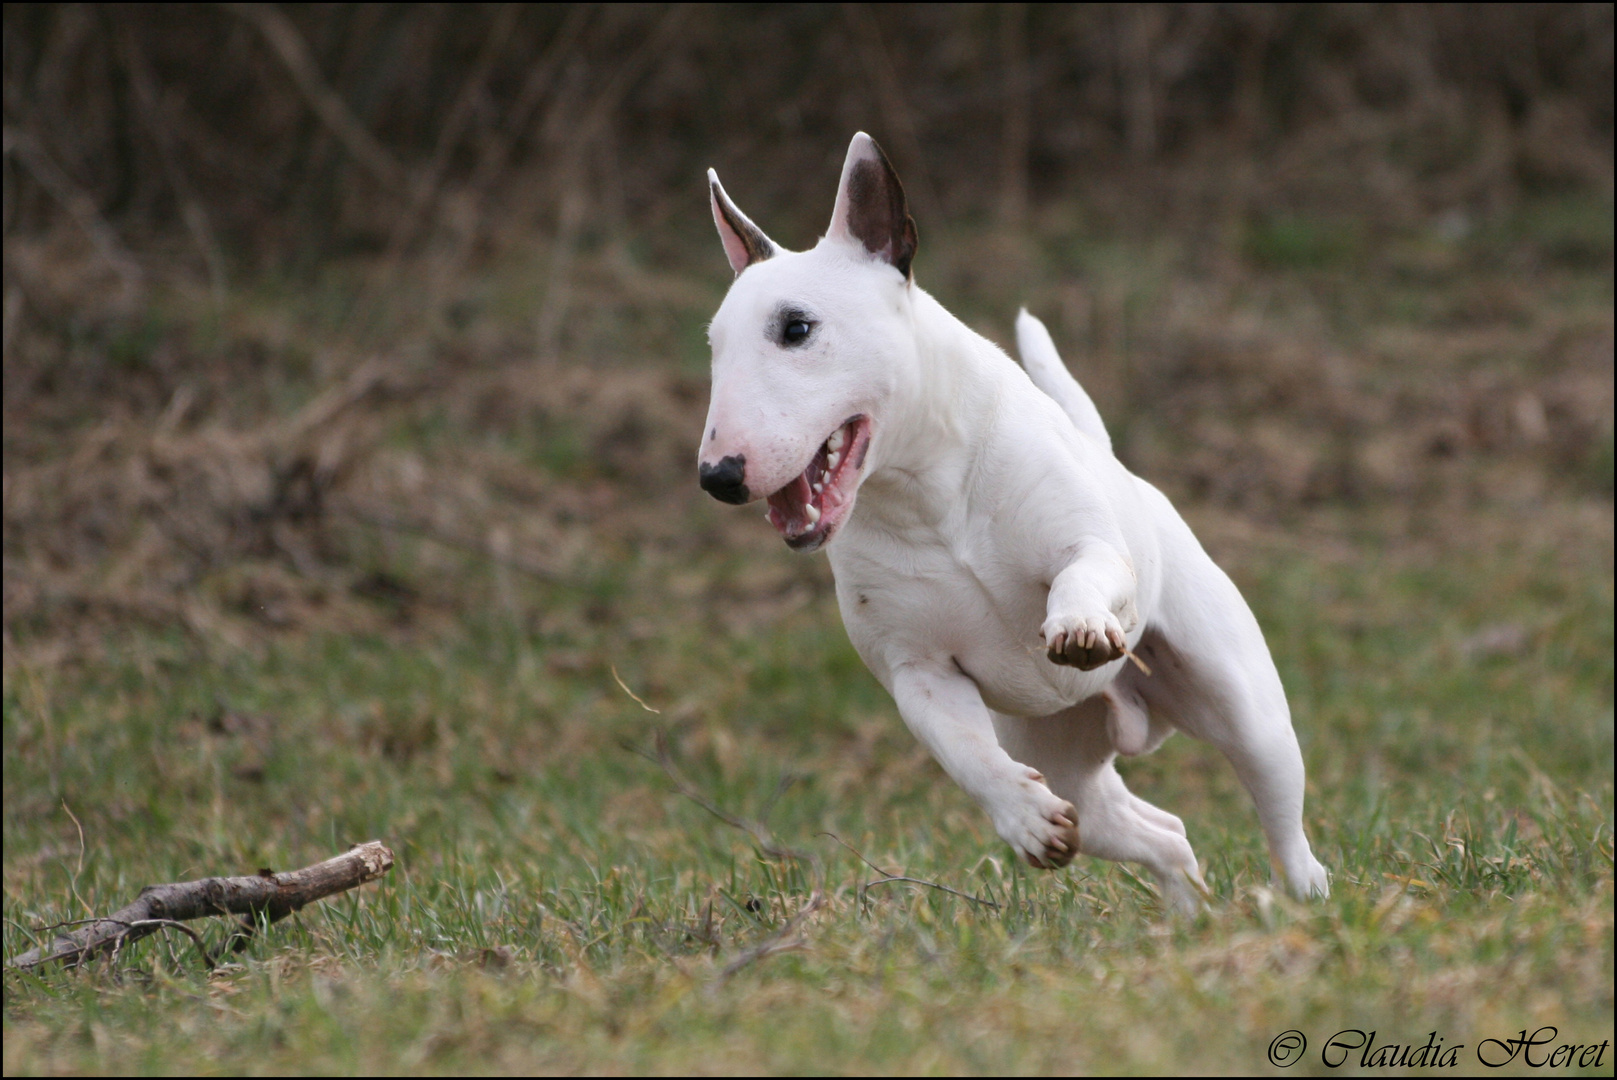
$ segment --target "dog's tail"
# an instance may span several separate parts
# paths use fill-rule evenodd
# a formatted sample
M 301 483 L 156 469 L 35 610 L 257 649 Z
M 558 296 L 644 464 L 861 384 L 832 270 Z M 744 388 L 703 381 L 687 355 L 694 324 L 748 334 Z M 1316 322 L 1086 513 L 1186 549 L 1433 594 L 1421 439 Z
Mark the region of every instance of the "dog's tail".
M 1111 441 L 1098 411 L 1090 398 L 1068 370 L 1058 354 L 1050 334 L 1042 322 L 1022 308 L 1016 322 L 1017 345 L 1023 366 L 1036 386 L 1058 403 L 1079 430 L 1110 450 Z

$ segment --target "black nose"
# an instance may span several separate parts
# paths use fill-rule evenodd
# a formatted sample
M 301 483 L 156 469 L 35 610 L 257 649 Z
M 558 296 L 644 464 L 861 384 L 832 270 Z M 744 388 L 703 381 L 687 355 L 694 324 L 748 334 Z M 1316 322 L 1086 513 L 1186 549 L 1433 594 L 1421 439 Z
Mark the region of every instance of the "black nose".
M 744 483 L 745 467 L 745 455 L 732 455 L 724 458 L 715 466 L 699 462 L 699 476 L 700 486 L 718 500 L 738 505 L 748 502 L 748 492 Z

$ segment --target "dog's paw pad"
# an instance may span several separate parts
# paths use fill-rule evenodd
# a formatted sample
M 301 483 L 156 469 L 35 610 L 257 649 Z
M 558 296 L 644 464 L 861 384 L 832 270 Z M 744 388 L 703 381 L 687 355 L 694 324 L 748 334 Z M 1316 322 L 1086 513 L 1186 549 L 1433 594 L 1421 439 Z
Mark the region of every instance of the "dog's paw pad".
M 1045 624 L 1044 633 L 1048 659 L 1057 664 L 1076 667 L 1082 670 L 1092 670 L 1123 656 L 1126 646 L 1126 640 L 1121 626 L 1114 617 L 1108 616 L 1104 618 L 1096 617 L 1065 619 L 1051 619 Z

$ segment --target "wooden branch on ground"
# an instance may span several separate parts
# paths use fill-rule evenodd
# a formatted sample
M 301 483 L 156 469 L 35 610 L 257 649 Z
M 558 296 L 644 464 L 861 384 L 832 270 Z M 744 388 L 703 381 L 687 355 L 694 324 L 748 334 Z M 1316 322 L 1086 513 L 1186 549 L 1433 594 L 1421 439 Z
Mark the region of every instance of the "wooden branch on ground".
M 189 919 L 231 914 L 274 922 L 319 900 L 379 878 L 393 866 L 394 854 L 378 840 L 355 845 L 346 853 L 299 870 L 281 873 L 263 871 L 257 876 L 210 878 L 187 882 L 147 886 L 132 903 L 106 917 L 86 921 L 87 925 L 69 934 L 59 934 L 48 948 L 35 948 L 5 963 L 6 970 L 31 970 L 56 961 L 76 966 L 97 955 L 118 952 L 128 943 Z

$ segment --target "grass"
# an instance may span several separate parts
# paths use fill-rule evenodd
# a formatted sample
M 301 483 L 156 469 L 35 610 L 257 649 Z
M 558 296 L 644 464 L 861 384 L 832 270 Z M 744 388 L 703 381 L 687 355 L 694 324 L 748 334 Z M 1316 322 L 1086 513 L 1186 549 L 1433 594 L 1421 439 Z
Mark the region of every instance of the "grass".
M 1185 816 L 1217 899 L 1197 921 L 1163 921 L 1150 890 L 1126 868 L 1088 861 L 1061 875 L 1036 874 L 1009 859 L 978 811 L 919 753 L 842 636 L 832 600 L 821 595 L 763 636 L 696 628 L 621 646 L 610 629 L 529 636 L 496 619 L 419 644 L 315 635 L 201 663 L 187 639 L 132 635 L 113 641 L 95 671 L 16 673 L 5 694 L 7 954 L 28 943 L 24 929 L 120 904 L 145 882 L 302 864 L 375 836 L 394 846 L 400 863 L 384 882 L 299 915 L 210 977 L 181 942 L 134 946 L 119 969 L 8 979 L 6 1071 L 284 1071 L 1127 1071 L 1260 1068 L 1269 1039 L 1292 1027 L 1317 1040 L 1348 1027 L 1419 1044 L 1434 1029 L 1451 1047 L 1550 1023 L 1570 1042 L 1610 1038 L 1612 952 L 1611 585 L 1545 559 L 1505 576 L 1497 552 L 1458 554 L 1438 567 L 1350 563 L 1328 570 L 1296 550 L 1276 552 L 1248 587 L 1291 689 L 1310 767 L 1309 829 L 1337 884 L 1330 901 L 1301 906 L 1268 892 L 1266 860 L 1248 802 L 1216 755 L 1182 737 L 1127 770 L 1134 788 Z M 763 859 L 751 841 L 678 795 L 661 770 L 635 753 L 662 724 L 691 780 L 729 812 L 759 819 L 821 864 Z M 800 930 L 803 950 L 764 958 L 723 979 L 725 964 L 780 926 L 818 885 L 831 901 Z M 1520 654 L 1478 658 L 1461 647 L 1482 617 L 1536 619 Z M 876 875 L 822 833 L 829 830 L 882 866 L 994 900 L 998 911 L 915 886 L 860 891 Z M 612 683 L 609 663 L 663 713 L 652 717 Z M 221 704 L 263 724 L 210 724 Z M 82 853 L 67 808 L 86 826 Z
M 148 938 L 110 965 L 5 978 L 5 1072 L 866 1072 L 943 1073 L 1264 1071 L 1271 1039 L 1294 1028 L 1310 1042 L 1297 1070 L 1326 1073 L 1320 1048 L 1336 1031 L 1376 1031 L 1376 1046 L 1439 1041 L 1474 1072 L 1478 1043 L 1553 1025 L 1557 1044 L 1610 1042 L 1613 1010 L 1613 618 L 1609 429 L 1562 452 L 1554 439 L 1504 451 L 1408 454 L 1414 478 L 1373 471 L 1325 497 L 1264 478 L 1289 461 L 1240 461 L 1254 487 L 1203 486 L 1188 447 L 1210 421 L 1284 416 L 1297 445 L 1341 418 L 1289 383 L 1291 368 L 1199 368 L 1225 331 L 1185 329 L 1183 310 L 1261 311 L 1277 356 L 1345 349 L 1362 364 L 1341 392 L 1415 411 L 1353 414 L 1354 436 L 1438 424 L 1423 402 L 1464 383 L 1475 352 L 1441 350 L 1471 289 L 1492 296 L 1466 252 L 1427 254 L 1418 236 L 1375 271 L 1290 221 L 1265 227 L 1260 274 L 1216 296 L 1185 293 L 1184 266 L 1154 241 L 1125 297 L 1082 285 L 1130 242 L 1050 256 L 1058 295 L 1065 259 L 1079 267 L 1066 332 L 1103 387 L 1135 357 L 1126 454 L 1167 486 L 1257 611 L 1288 689 L 1309 769 L 1308 832 L 1335 879 L 1330 899 L 1303 905 L 1275 893 L 1250 801 L 1215 752 L 1183 736 L 1123 768 L 1133 790 L 1184 817 L 1215 896 L 1198 919 L 1165 920 L 1150 886 L 1127 867 L 1085 859 L 1057 874 L 1015 863 L 983 815 L 918 748 L 844 638 L 824 561 L 791 556 L 755 518 L 699 499 L 685 457 L 658 473 L 665 415 L 646 411 L 649 480 L 601 449 L 642 445 L 582 407 L 530 410 L 515 392 L 426 401 L 375 420 L 377 454 L 445 499 L 465 537 L 497 517 L 497 490 L 441 483 L 436 468 L 521 481 L 522 515 L 551 523 L 536 556 L 576 552 L 553 583 L 416 532 L 334 531 L 294 622 L 252 621 L 273 579 L 246 555 L 199 573 L 191 621 L 79 620 L 71 648 L 58 632 L 76 609 L 41 609 L 8 625 L 3 699 L 5 954 L 28 948 L 35 928 L 122 905 L 145 883 L 304 865 L 377 837 L 399 856 L 386 879 L 277 924 L 211 974 L 185 939 Z M 1569 257 L 1490 344 L 1515 370 L 1561 372 L 1533 343 L 1610 332 L 1609 243 L 1603 270 Z M 777 858 L 682 795 L 647 752 L 662 731 L 681 774 L 726 813 L 762 823 L 798 858 Z M 690 286 L 644 330 L 680 379 L 703 288 Z M 313 332 L 286 340 L 310 371 L 335 361 Z M 869 863 L 988 901 L 877 878 Z M 1575 232 L 1570 212 L 1544 212 L 1551 240 Z M 8 516 L 8 562 L 23 545 Z M 825 905 L 793 923 L 818 888 Z

